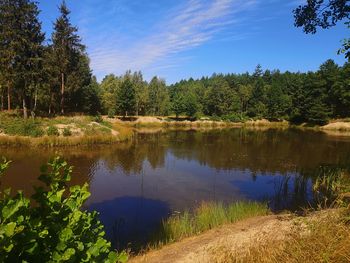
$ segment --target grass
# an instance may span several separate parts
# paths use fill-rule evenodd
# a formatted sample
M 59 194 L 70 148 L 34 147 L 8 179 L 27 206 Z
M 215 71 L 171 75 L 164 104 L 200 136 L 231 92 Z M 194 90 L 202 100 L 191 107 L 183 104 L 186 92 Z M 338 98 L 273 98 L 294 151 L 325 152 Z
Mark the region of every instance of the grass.
M 120 124 L 113 124 L 107 121 L 102 120 L 102 117 L 86 116 L 67 117 L 45 118 L 39 118 L 25 120 L 14 112 L 0 112 L 0 146 L 46 146 L 50 147 L 57 146 L 74 146 L 100 144 L 109 144 L 127 140 L 133 137 L 133 130 L 129 127 L 124 126 Z
M 305 231 L 294 231 L 286 240 L 270 242 L 259 244 L 250 247 L 247 253 L 243 255 L 234 254 L 228 251 L 217 251 L 217 254 L 213 256 L 213 262 L 221 263 L 238 262 L 275 263 L 280 262 L 288 262 L 292 263 L 305 262 L 305 263 L 330 262 L 338 263 L 343 262 L 350 262 L 350 228 L 348 224 L 341 219 L 345 216 L 337 217 L 330 215 L 326 217 L 308 224 Z
M 211 203 L 203 203 L 191 213 L 187 211 L 181 214 L 172 216 L 163 222 L 160 230 L 154 238 L 153 245 L 154 247 L 158 247 L 168 243 L 176 242 L 184 238 L 196 235 L 221 225 L 232 223 L 252 217 L 264 215 L 268 214 L 267 205 L 263 203 L 251 202 L 238 202 L 227 205 L 220 203 L 209 202 Z

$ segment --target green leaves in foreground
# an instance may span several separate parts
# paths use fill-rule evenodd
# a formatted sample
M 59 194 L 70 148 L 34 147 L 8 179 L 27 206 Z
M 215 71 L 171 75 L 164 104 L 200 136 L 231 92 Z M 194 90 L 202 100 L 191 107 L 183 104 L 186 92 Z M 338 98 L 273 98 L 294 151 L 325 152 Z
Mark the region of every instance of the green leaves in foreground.
M 67 184 L 70 180 L 72 169 L 66 162 L 59 158 L 56 158 L 43 167 L 39 178 L 46 186 L 35 188 L 35 193 L 32 197 L 34 204 L 30 204 L 30 200 L 26 198 L 20 191 L 14 197 L 10 197 L 10 189 L 1 194 L 0 207 L 0 262 L 114 262 L 127 262 L 127 256 L 124 252 L 119 254 L 111 250 L 111 244 L 104 237 L 103 226 L 97 218 L 97 213 L 84 211 L 81 207 L 90 195 L 87 184 L 68 188 Z M 4 161 L 0 165 L 0 178 L 8 166 L 8 162 Z

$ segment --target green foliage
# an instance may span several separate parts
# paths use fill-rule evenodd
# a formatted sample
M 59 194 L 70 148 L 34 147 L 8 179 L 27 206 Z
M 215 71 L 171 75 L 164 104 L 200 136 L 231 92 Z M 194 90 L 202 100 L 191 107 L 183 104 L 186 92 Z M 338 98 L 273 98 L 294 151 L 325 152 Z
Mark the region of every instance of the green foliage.
M 96 212 L 89 213 L 83 209 L 83 205 L 89 196 L 88 185 L 67 187 L 71 177 L 72 168 L 60 158 L 55 158 L 43 167 L 39 179 L 45 186 L 35 188 L 35 193 L 32 197 L 36 205 L 32 205 L 29 199 L 25 198 L 22 192 L 18 192 L 13 198 L 10 194 L 10 190 L 5 191 L 0 202 L 0 262 L 61 262 L 65 261 L 74 262 L 126 262 L 127 258 L 125 252 L 118 254 L 111 250 L 111 244 L 104 237 L 103 227 L 97 218 Z M 0 177 L 8 166 L 8 162 L 4 161 L 0 166 Z
M 49 126 L 47 130 L 47 135 L 50 136 L 58 136 L 60 135 L 58 130 L 57 127 L 53 126 Z
M 0 119 L 0 129 L 2 129 L 6 134 L 11 135 L 18 135 L 22 136 L 39 137 L 45 134 L 39 122 L 35 120 L 29 119 L 26 120 L 18 117 L 12 118 L 2 115 Z
M 108 118 L 114 118 L 116 114 L 116 111 L 113 109 L 109 109 L 108 112 Z
M 70 129 L 71 128 L 65 127 L 63 130 L 63 131 L 62 135 L 66 137 L 68 137 L 72 135 L 72 133 Z
M 335 26 L 338 22 L 342 20 L 346 20 L 345 24 L 349 26 L 349 22 L 350 8 L 349 1 L 341 0 L 310 0 L 303 5 L 301 5 L 292 12 L 294 12 L 295 24 L 296 27 L 303 27 L 304 32 L 307 33 L 315 34 L 318 27 L 325 29 Z M 344 53 L 346 58 L 350 59 L 350 52 L 349 39 L 345 39 L 343 43 L 343 48 L 340 49 L 339 53 Z
M 330 167 L 326 166 L 321 166 L 316 172 L 316 179 L 313 185 L 313 189 L 315 197 L 316 204 L 322 208 L 345 206 L 349 205 L 350 201 L 350 196 L 344 197 L 350 193 L 350 175 L 347 169 Z
M 98 123 L 102 123 L 103 121 L 102 115 L 98 112 L 93 118 L 93 121 Z
M 127 75 L 125 79 L 122 83 L 120 88 L 117 93 L 117 99 L 116 104 L 117 102 L 117 108 L 123 116 L 127 116 L 132 114 L 135 112 L 136 104 L 136 93 L 135 88 L 133 84 L 128 76 Z

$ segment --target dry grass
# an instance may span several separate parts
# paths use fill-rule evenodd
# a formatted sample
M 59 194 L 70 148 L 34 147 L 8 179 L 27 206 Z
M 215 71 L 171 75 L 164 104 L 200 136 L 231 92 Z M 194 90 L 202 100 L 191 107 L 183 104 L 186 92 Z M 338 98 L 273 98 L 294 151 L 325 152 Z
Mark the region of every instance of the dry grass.
M 213 262 L 221 263 L 238 262 L 270 263 L 285 262 L 295 263 L 302 262 L 308 263 L 323 262 L 350 262 L 350 226 L 337 216 L 333 214 L 319 220 L 312 221 L 308 223 L 304 231 L 295 231 L 283 241 L 272 241 L 254 245 L 243 255 L 238 255 L 228 251 L 217 250 L 213 257 Z
M 107 122 L 109 121 L 96 122 L 96 117 L 90 116 L 61 117 L 51 118 L 38 118 L 25 120 L 17 115 L 12 115 L 8 113 L 0 113 L 0 146 L 43 146 L 47 147 L 64 146 L 76 146 L 100 144 L 110 144 L 131 139 L 133 136 L 133 129 L 122 124 Z M 58 131 L 55 135 L 48 132 L 50 129 Z M 64 130 L 67 130 L 66 135 Z

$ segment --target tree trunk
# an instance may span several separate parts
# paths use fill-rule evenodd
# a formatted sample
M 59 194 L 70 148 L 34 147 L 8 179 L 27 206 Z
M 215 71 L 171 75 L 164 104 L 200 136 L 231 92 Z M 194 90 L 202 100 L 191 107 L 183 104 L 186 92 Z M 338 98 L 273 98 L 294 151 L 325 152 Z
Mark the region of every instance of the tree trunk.
M 4 95 L 2 90 L 1 95 L 1 111 L 5 110 L 4 109 Z
M 10 90 L 11 92 L 10 87 L 10 82 L 8 82 L 7 91 L 7 97 L 8 109 L 10 112 L 11 108 L 11 99 Z
M 61 111 L 62 116 L 64 113 L 64 95 L 65 91 L 64 78 L 64 73 L 61 73 L 61 99 L 60 103 Z
M 50 88 L 50 96 L 49 107 L 48 112 L 50 116 L 52 113 L 52 105 L 53 97 L 53 93 Z
M 24 119 L 27 119 L 28 117 L 28 113 L 27 108 L 25 95 L 23 93 L 22 103 L 23 101 L 23 115 Z
M 34 101 L 34 105 L 35 106 L 31 107 L 31 115 L 34 120 L 35 116 L 35 112 L 37 107 L 37 90 L 35 90 Z

